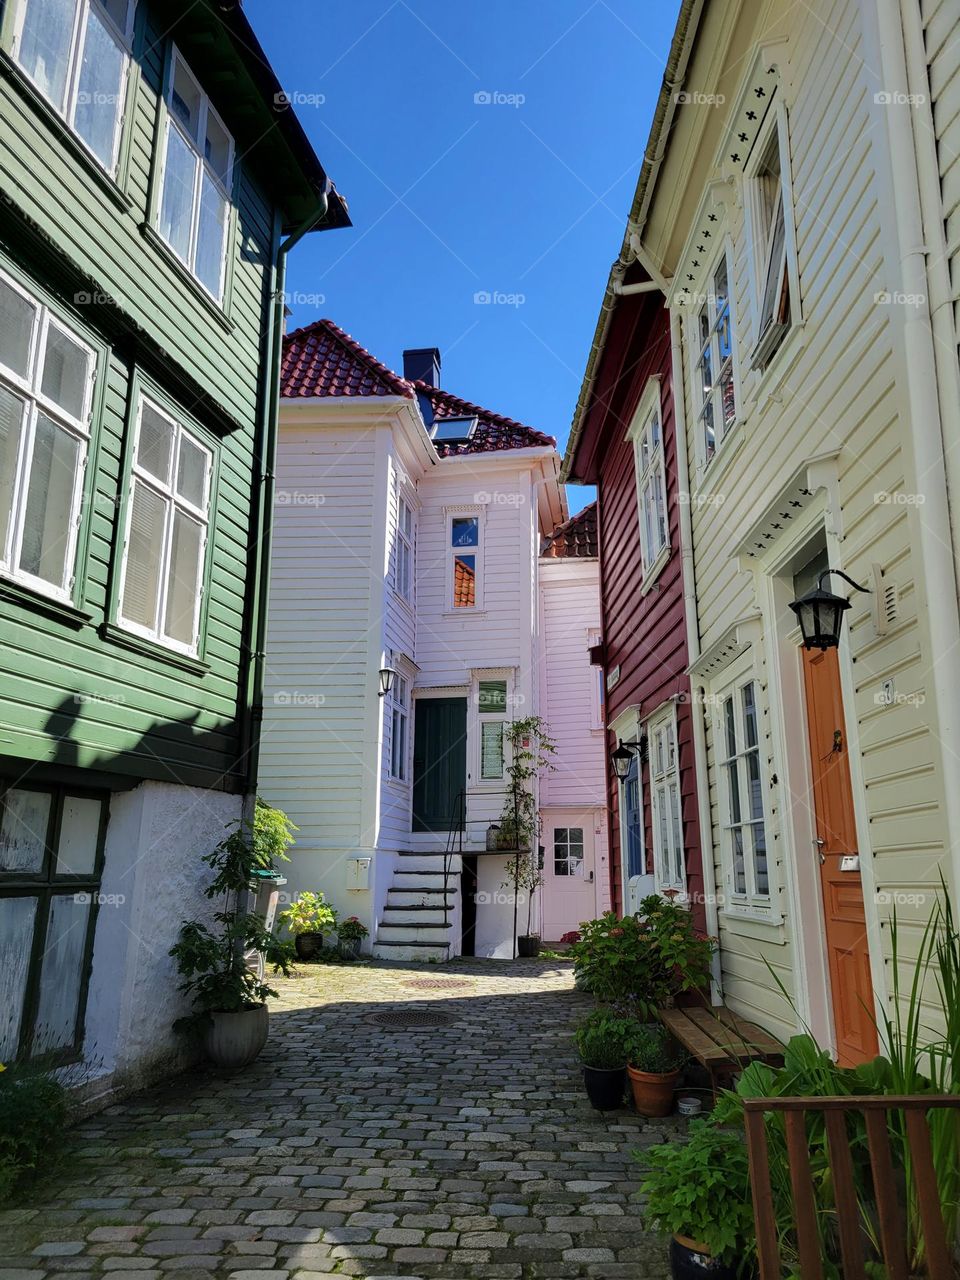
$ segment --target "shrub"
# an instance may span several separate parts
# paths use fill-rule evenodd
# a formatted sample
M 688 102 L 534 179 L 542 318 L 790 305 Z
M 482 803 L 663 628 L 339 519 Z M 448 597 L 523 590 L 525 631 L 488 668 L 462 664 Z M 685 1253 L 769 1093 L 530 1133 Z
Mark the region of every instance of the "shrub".
M 35 1173 L 42 1161 L 49 1161 L 55 1153 L 62 1136 L 68 1116 L 68 1096 L 66 1090 L 49 1074 L 39 1067 L 14 1065 L 6 1069 L 0 1068 L 0 1203 L 6 1201 L 26 1177 Z
M 627 1060 L 627 1047 L 638 1026 L 632 1019 L 619 1017 L 608 1009 L 600 1008 L 593 1011 L 578 1027 L 576 1033 L 576 1043 L 582 1061 L 585 1066 L 603 1070 L 612 1070 L 625 1067 Z
M 326 903 L 323 892 L 302 891 L 291 905 L 279 914 L 279 921 L 285 925 L 294 936 L 309 933 L 321 933 L 337 928 L 337 912 L 333 905 Z
M 678 992 L 704 988 L 709 980 L 714 941 L 697 933 L 690 912 L 682 905 L 655 894 L 643 900 L 637 913 L 620 919 L 611 911 L 596 920 L 581 923 L 581 938 L 570 947 L 581 984 L 602 1002 L 627 1007 L 635 1017 L 646 1021 L 671 1002 Z
M 369 935 L 369 929 L 355 916 L 351 916 L 340 923 L 337 927 L 337 931 L 339 939 L 347 942 L 360 941 Z
M 676 1045 L 660 1026 L 637 1024 L 627 1043 L 627 1064 L 637 1070 L 653 1074 L 669 1074 L 681 1068 L 686 1062 L 686 1056 Z
M 742 1133 L 720 1127 L 710 1118 L 690 1122 L 689 1141 L 665 1144 L 634 1154 L 647 1168 L 638 1194 L 646 1200 L 646 1221 L 653 1229 L 686 1236 L 706 1246 L 715 1259 L 732 1266 L 755 1255 L 754 1223 L 747 1151 Z

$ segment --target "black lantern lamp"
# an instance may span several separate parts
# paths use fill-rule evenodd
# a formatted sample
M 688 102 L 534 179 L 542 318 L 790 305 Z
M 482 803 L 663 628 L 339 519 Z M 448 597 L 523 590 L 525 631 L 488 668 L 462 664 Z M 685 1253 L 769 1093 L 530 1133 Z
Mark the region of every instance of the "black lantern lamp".
M 823 586 L 824 579 L 831 575 L 839 576 L 857 591 L 868 593 L 869 589 L 858 584 L 841 570 L 826 569 L 819 575 L 816 588 L 789 604 L 799 619 L 804 647 L 808 649 L 818 648 L 822 651 L 838 646 L 844 612 L 851 607 L 850 600 L 825 590 Z
M 619 740 L 618 746 L 611 754 L 611 759 L 617 778 L 621 781 L 625 781 L 629 775 L 635 754 L 641 761 L 644 757 L 646 746 L 646 738 L 642 737 L 637 741 L 626 742 Z
M 396 672 L 393 668 L 389 667 L 380 668 L 379 675 L 380 687 L 379 696 L 384 697 L 388 695 L 392 689 Z

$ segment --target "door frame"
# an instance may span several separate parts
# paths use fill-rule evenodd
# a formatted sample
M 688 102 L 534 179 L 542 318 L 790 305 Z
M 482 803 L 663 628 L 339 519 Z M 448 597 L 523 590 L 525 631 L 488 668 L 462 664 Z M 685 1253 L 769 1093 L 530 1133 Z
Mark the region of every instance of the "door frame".
M 549 805 L 541 809 L 542 827 L 542 839 L 545 862 L 553 856 L 552 832 L 559 826 L 578 827 L 584 831 L 584 847 L 586 851 L 588 838 L 592 852 L 592 864 L 593 880 L 583 880 L 584 886 L 588 886 L 592 892 L 584 894 L 585 903 L 589 906 L 589 912 L 595 918 L 598 914 L 599 893 L 601 869 L 599 865 L 599 858 L 602 835 L 599 831 L 599 812 L 596 806 L 588 804 L 583 806 L 571 805 Z M 547 896 L 545 892 L 547 879 L 546 874 L 544 887 L 540 892 L 539 913 L 542 928 L 546 912 L 545 907 Z M 551 872 L 549 882 L 554 883 L 557 879 Z
M 612 778 L 616 786 L 621 898 L 622 914 L 629 914 L 631 898 L 630 881 L 627 874 L 627 850 L 624 797 L 624 783 L 611 772 Z M 639 741 L 642 727 L 640 704 L 632 704 L 624 709 L 608 726 L 609 732 L 619 740 Z M 638 776 L 639 804 L 641 816 L 640 837 L 644 866 L 649 869 L 651 861 L 651 853 L 646 840 L 646 813 L 642 764 L 638 759 Z M 649 870 L 642 877 L 635 877 L 640 883 L 636 891 L 638 900 L 655 892 L 655 874 Z

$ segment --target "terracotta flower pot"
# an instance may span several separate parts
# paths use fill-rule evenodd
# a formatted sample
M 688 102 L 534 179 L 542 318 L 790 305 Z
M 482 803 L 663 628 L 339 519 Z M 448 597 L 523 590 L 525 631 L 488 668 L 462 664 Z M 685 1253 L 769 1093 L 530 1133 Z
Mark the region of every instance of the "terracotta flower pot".
M 267 1040 L 269 1028 L 269 1016 L 266 1004 L 260 1004 L 235 1012 L 215 1012 L 211 1014 L 211 1022 L 204 1035 L 204 1047 L 207 1055 L 214 1064 L 221 1067 L 236 1069 L 246 1066 L 257 1057 Z
M 660 1117 L 668 1115 L 672 1111 L 674 1093 L 680 1074 L 679 1070 L 666 1074 L 643 1072 L 628 1065 L 627 1069 L 633 1095 L 636 1110 L 639 1114 L 650 1117 Z

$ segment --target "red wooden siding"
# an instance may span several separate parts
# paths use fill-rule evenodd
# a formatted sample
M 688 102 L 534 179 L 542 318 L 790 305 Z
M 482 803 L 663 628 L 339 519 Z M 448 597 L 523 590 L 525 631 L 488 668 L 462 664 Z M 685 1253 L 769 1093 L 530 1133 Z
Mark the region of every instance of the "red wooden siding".
M 645 720 L 671 697 L 677 697 L 677 722 L 687 887 L 701 928 L 705 921 L 689 678 L 684 674 L 688 663 L 680 548 L 680 519 L 669 322 L 661 296 L 652 294 L 621 300 L 612 321 L 577 452 L 575 475 L 598 486 L 602 614 L 606 672 L 620 666 L 620 680 L 607 695 L 606 717 L 608 725 L 628 706 L 639 704 Z M 636 481 L 632 443 L 625 437 L 650 376 L 660 376 L 671 555 L 653 587 L 645 596 L 641 594 L 642 574 Z M 609 752 L 617 746 L 615 735 L 608 734 L 608 802 L 610 809 L 612 895 L 616 910 L 622 910 L 621 862 L 618 783 L 609 764 Z M 649 767 L 643 766 L 645 840 L 648 859 L 653 855 Z

